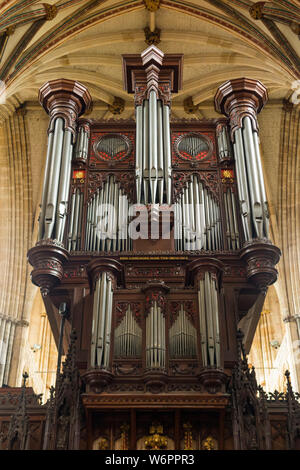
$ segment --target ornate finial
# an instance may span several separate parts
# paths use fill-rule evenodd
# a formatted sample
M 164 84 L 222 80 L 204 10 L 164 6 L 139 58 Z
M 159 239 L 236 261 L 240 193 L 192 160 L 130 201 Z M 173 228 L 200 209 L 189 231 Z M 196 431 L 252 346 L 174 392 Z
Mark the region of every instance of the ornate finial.
M 201 446 L 203 450 L 209 450 L 207 451 L 216 450 L 216 444 L 214 439 L 210 436 L 209 436 L 203 441 L 202 442 L 202 446 Z
M 73 343 L 75 342 L 77 338 L 77 334 L 75 329 L 72 329 L 70 336 L 70 342 Z
M 120 427 L 121 434 L 122 446 L 122 450 L 128 450 L 128 433 L 130 428 L 129 424 L 125 423 L 123 423 Z
M 141 55 L 143 66 L 144 66 L 147 78 L 147 90 L 149 94 L 152 89 L 157 93 L 159 93 L 158 85 L 159 81 L 159 74 L 163 63 L 164 53 L 160 49 L 153 45 L 150 45 L 147 49 L 143 51 Z
M 160 6 L 160 0 L 144 0 L 144 3 L 147 10 L 151 12 L 154 12 L 158 10 Z
M 157 28 L 156 27 L 152 32 L 148 25 L 147 27 L 144 28 L 145 38 L 145 40 L 146 44 L 151 45 L 156 45 L 160 43 L 161 41 L 160 36 L 161 30 Z
M 192 445 L 193 438 L 192 437 L 192 426 L 190 422 L 188 422 L 183 424 L 184 434 L 184 450 L 194 450 L 193 446 Z
M 125 102 L 122 98 L 118 97 L 114 97 L 114 99 L 113 103 L 108 105 L 108 109 L 112 114 L 117 115 L 121 114 L 124 110 L 125 106 Z
M 160 423 L 154 422 L 150 427 L 149 433 L 151 434 L 149 435 L 145 441 L 145 447 L 148 449 L 156 450 L 165 449 L 167 446 L 168 442 L 167 438 L 163 435 L 163 427 Z
M 23 387 L 26 388 L 26 382 L 29 377 L 28 373 L 26 372 L 24 372 L 23 375 Z
M 55 387 L 53 386 L 51 386 L 49 390 L 50 394 L 50 401 L 53 401 L 55 392 Z

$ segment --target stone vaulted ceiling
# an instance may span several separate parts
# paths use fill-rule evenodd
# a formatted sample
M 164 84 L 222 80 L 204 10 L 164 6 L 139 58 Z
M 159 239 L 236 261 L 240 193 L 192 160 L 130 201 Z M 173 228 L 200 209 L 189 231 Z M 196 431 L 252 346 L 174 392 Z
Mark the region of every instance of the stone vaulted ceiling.
M 134 113 L 133 98 L 124 91 L 122 77 L 122 54 L 139 53 L 146 48 L 144 28 L 151 22 L 161 31 L 159 47 L 166 53 L 184 53 L 183 89 L 174 97 L 173 113 L 175 117 L 186 117 L 182 103 L 186 98 L 190 99 L 197 117 L 209 117 L 213 109 L 211 103 L 217 87 L 226 79 L 244 76 L 259 79 L 268 87 L 270 99 L 276 100 L 291 97 L 293 81 L 300 78 L 299 39 L 300 8 L 297 0 L 277 0 L 266 5 L 258 5 L 250 0 L 196 0 L 189 2 L 185 0 L 162 0 L 156 13 L 150 13 L 142 0 L 121 1 L 109 0 L 68 0 L 50 1 L 46 5 L 35 0 L 11 1 L 7 0 L 0 3 L 0 79 L 6 83 L 6 106 L 1 106 L 0 115 L 4 115 L 25 102 L 36 101 L 39 87 L 47 80 L 61 77 L 79 80 L 89 88 L 95 102 L 103 112 L 101 117 L 107 117 L 107 105 L 111 105 L 117 96 L 125 101 L 125 110 L 121 118 L 127 118 Z

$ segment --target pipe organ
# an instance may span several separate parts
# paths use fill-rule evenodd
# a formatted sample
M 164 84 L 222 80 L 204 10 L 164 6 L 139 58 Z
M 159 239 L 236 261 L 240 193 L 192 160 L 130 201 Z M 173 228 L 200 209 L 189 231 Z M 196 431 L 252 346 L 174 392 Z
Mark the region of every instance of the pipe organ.
M 113 296 L 112 281 L 107 272 L 102 272 L 97 281 L 95 286 L 93 308 L 93 316 L 91 336 L 91 366 L 97 366 L 105 368 L 108 368 L 110 352 L 112 316 L 112 300 Z
M 114 345 L 114 357 L 141 357 L 142 351 L 142 330 L 137 321 L 135 317 L 130 303 L 126 304 L 126 309 L 125 314 L 122 318 L 118 326 L 116 327 L 114 336 L 115 340 Z
M 201 348 L 204 366 L 205 365 L 215 366 L 220 367 L 220 334 L 219 323 L 218 290 L 215 279 L 211 272 L 206 271 L 203 277 L 199 279 L 198 296 L 199 320 L 201 336 Z
M 69 303 L 70 315 L 66 322 L 77 331 L 75 363 L 83 386 L 82 402 L 91 423 L 98 413 L 113 413 L 130 407 L 131 447 L 136 446 L 135 434 L 140 408 L 149 410 L 176 410 L 176 430 L 190 409 L 195 416 L 205 412 L 208 422 L 212 417 L 211 412 L 219 413 L 220 419 L 214 439 L 224 446 L 224 417 L 228 411 L 230 390 L 239 390 L 234 373 L 241 357 L 237 336 L 246 314 L 250 325 L 244 332 L 244 345 L 251 344 L 262 300 L 268 287 L 277 279 L 276 265 L 281 253 L 268 239 L 268 213 L 259 145 L 257 116 L 267 99 L 267 91 L 260 82 L 250 79 L 234 79 L 220 86 L 215 96 L 216 118 L 209 120 L 172 120 L 171 98 L 182 86 L 183 56 L 176 54 L 164 54 L 154 45 L 139 55 L 123 55 L 124 88 L 135 97 L 136 119 L 101 121 L 79 117 L 90 107 L 91 97 L 83 85 L 67 80 L 48 81 L 40 90 L 40 100 L 50 118 L 44 186 L 41 206 L 39 240 L 27 255 L 33 267 L 32 281 L 41 288 L 54 334 L 58 320 L 57 308 L 61 302 Z M 239 411 L 238 424 L 244 419 L 243 411 Z M 170 230 L 163 229 L 167 219 Z M 134 226 L 136 237 L 131 236 Z
M 259 81 L 250 91 L 251 85 L 245 94 L 248 106 L 244 112 L 239 112 L 240 102 L 235 102 L 232 98 L 232 92 L 230 83 L 226 82 L 219 89 L 215 99 L 216 105 L 216 109 L 230 117 L 231 127 L 231 137 L 233 144 L 233 148 L 236 172 L 239 201 L 244 236 L 247 241 L 257 238 L 268 238 L 269 230 L 269 218 L 268 207 L 263 178 L 263 169 L 262 169 L 256 113 L 260 111 L 266 100 L 266 90 Z M 233 94 L 243 93 L 244 83 L 251 82 L 246 79 L 240 79 L 237 83 Z M 226 97 L 227 93 L 231 93 L 230 101 Z
M 181 302 L 179 311 L 177 317 L 174 322 L 169 329 L 169 351 L 170 357 L 175 358 L 192 357 L 196 357 L 197 353 L 197 331 L 184 309 L 184 304 Z
M 99 188 L 87 204 L 86 234 L 85 249 L 91 251 L 126 251 L 132 249 L 132 241 L 128 236 L 129 214 L 129 202 L 128 198 L 121 188 L 119 183 L 116 182 L 114 176 L 110 176 L 107 181 L 103 183 L 103 188 Z
M 176 250 L 221 250 L 223 243 L 222 238 L 220 210 L 218 200 L 205 188 L 197 175 L 192 175 L 191 180 L 187 184 L 174 207 Z

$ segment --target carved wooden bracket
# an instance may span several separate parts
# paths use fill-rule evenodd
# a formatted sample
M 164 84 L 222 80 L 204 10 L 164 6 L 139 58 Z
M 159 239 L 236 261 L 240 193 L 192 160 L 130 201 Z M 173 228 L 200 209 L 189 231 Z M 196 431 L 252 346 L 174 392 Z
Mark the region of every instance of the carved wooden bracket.
M 281 253 L 280 249 L 272 244 L 268 239 L 256 239 L 245 243 L 240 253 L 240 257 L 247 263 L 247 277 L 252 282 L 262 291 L 266 291 L 267 287 L 272 284 L 277 280 L 278 273 L 275 266 L 279 261 Z
M 31 279 L 34 284 L 40 287 L 42 295 L 44 296 L 48 295 L 52 288 L 62 280 L 63 276 L 63 265 L 69 258 L 68 251 L 58 242 L 49 239 L 47 240 L 43 240 L 37 243 L 35 247 L 31 248 L 28 253 L 28 260 L 34 269 L 31 273 Z

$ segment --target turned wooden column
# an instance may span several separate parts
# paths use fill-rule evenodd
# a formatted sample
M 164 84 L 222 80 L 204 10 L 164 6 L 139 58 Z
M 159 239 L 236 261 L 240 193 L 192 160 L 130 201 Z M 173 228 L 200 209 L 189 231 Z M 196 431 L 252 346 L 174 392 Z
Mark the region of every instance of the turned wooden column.
M 208 257 L 192 261 L 187 268 L 187 282 L 197 286 L 198 292 L 198 307 L 200 331 L 200 336 L 202 360 L 202 368 L 199 374 L 199 380 L 204 390 L 213 393 L 224 391 L 224 387 L 227 377 L 223 370 L 223 361 L 221 352 L 222 338 L 221 338 L 219 297 L 221 280 L 223 269 L 223 263 L 217 259 Z
M 113 307 L 113 293 L 118 284 L 122 283 L 123 273 L 123 266 L 117 261 L 110 258 L 99 258 L 91 261 L 87 267 L 87 271 L 89 278 L 91 293 L 93 297 L 93 318 L 91 328 L 91 343 L 89 363 L 89 367 L 83 378 L 87 384 L 89 389 L 97 393 L 101 393 L 111 381 L 113 377 L 111 370 L 112 353 L 111 348 L 112 343 L 111 338 Z
M 55 239 L 63 243 L 66 219 L 68 208 L 68 204 L 71 169 L 71 164 L 77 132 L 77 123 L 78 117 L 91 107 L 91 98 L 89 93 L 85 86 L 75 81 L 63 79 L 46 82 L 41 88 L 39 92 L 39 99 L 40 103 L 49 115 L 50 120 L 48 130 L 48 143 L 40 214 L 39 223 L 39 239 Z M 80 142 L 84 144 L 82 148 L 77 146 L 77 154 L 82 158 L 86 153 L 87 143 L 81 131 Z
M 245 241 L 249 241 L 257 238 L 268 238 L 269 228 L 269 216 L 263 177 L 258 134 L 259 130 L 257 116 L 267 101 L 268 96 L 266 87 L 259 81 L 245 78 L 230 80 L 220 86 L 215 96 L 215 107 L 218 112 L 226 115 L 229 119 L 231 139 L 233 146 L 235 161 L 235 170 L 237 181 L 241 216 L 243 227 Z

